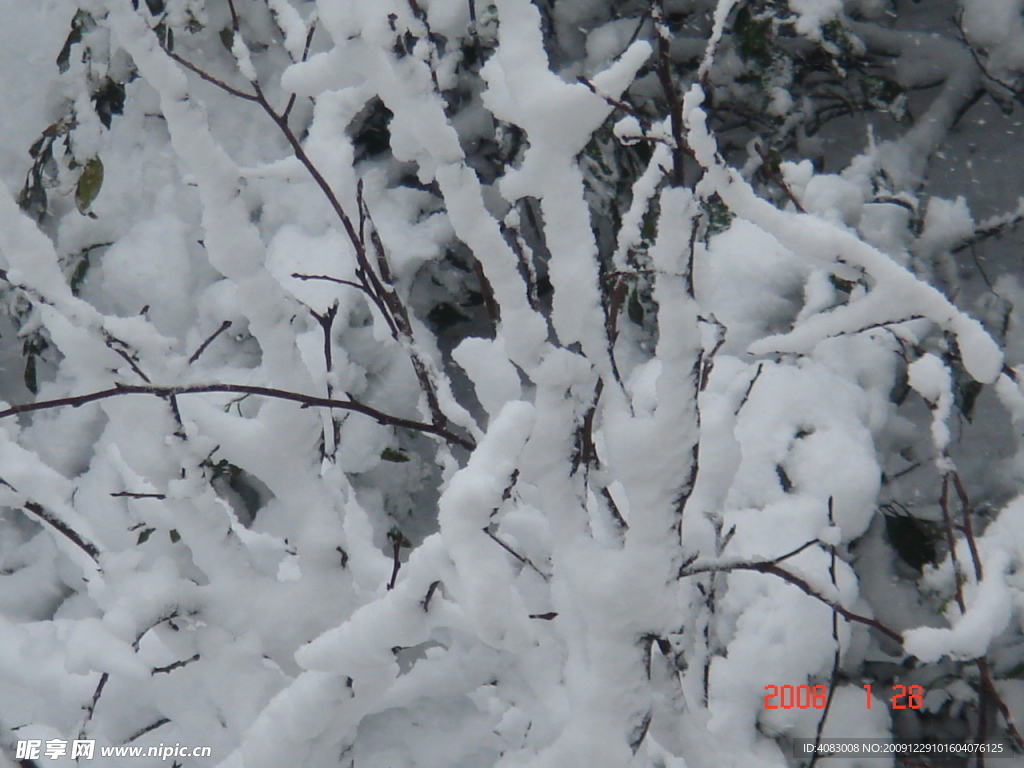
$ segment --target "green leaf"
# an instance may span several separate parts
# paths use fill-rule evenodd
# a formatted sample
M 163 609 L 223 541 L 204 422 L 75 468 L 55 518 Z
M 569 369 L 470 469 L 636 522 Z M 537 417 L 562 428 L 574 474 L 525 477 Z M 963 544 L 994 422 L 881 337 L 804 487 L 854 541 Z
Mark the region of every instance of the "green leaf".
M 84 255 L 75 266 L 72 272 L 69 282 L 73 295 L 77 296 L 80 290 L 82 284 L 91 265 L 88 255 Z
M 146 528 L 140 532 L 137 541 L 137 545 L 141 545 L 147 541 L 155 530 L 155 528 L 150 527 Z
M 170 542 L 175 543 L 179 542 L 181 538 L 179 532 L 175 529 L 170 529 L 169 534 Z
M 123 84 L 107 78 L 92 97 L 96 113 L 105 127 L 110 129 L 113 115 L 122 115 L 125 103 L 126 92 Z
M 711 237 L 729 229 L 735 216 L 716 192 L 701 203 L 704 215 L 706 216 L 707 222 L 705 241 Z
M 161 43 L 161 45 L 169 51 L 173 51 L 174 47 L 174 43 L 173 30 L 163 22 L 161 22 L 154 28 L 154 32 Z
M 381 454 L 381 459 L 385 461 L 400 463 L 408 462 L 410 459 L 406 454 L 400 451 L 388 447 L 383 450 Z
M 75 200 L 80 213 L 89 215 L 89 209 L 99 193 L 103 183 L 104 175 L 104 166 L 99 157 L 92 157 L 85 165 L 76 187 Z
M 954 389 L 954 402 L 963 415 L 969 422 L 972 421 L 973 410 L 977 399 L 984 387 L 982 384 L 972 379 L 968 379 L 957 383 Z
M 907 513 L 902 514 L 885 514 L 886 536 L 901 559 L 916 570 L 921 571 L 924 565 L 935 562 L 937 556 L 936 543 L 940 537 L 937 527 L 932 523 L 914 517 Z
M 56 62 L 61 73 L 65 72 L 69 69 L 70 63 L 70 56 L 72 47 L 81 41 L 84 28 L 91 27 L 94 23 L 93 17 L 87 11 L 79 10 L 72 19 L 71 30 L 56 59 Z
M 234 30 L 230 27 L 226 27 L 219 32 L 219 37 L 224 47 L 230 51 L 233 49 L 234 35 Z

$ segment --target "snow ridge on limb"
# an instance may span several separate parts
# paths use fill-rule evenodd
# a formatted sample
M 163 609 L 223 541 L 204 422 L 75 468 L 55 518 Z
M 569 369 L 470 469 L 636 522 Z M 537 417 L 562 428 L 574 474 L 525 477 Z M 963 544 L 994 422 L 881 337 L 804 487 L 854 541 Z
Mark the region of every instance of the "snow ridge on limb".
M 266 248 L 240 196 L 238 167 L 213 138 L 202 106 L 190 95 L 186 76 L 161 49 L 155 34 L 128 5 L 120 0 L 108 0 L 109 24 L 118 41 L 130 54 L 147 82 L 157 90 L 176 154 L 196 180 L 203 205 L 202 223 L 205 234 L 204 244 L 211 264 L 227 278 L 237 283 L 242 307 L 267 358 L 267 369 L 275 380 L 309 384 L 288 327 L 288 315 L 281 287 L 265 268 Z
M 392 649 L 425 643 L 438 626 L 476 633 L 490 646 L 517 654 L 528 654 L 535 644 L 531 637 L 528 614 L 513 586 L 513 570 L 484 531 L 504 492 L 533 424 L 533 408 L 525 402 L 508 403 L 491 425 L 466 467 L 456 473 L 440 501 L 440 533 L 430 537 L 415 550 L 394 589 L 358 609 L 347 621 L 324 633 L 297 652 L 296 659 L 305 671 L 269 703 L 246 735 L 240 751 L 220 764 L 226 768 L 243 757 L 246 768 L 267 768 L 295 759 L 295 755 L 337 751 L 352 743 L 357 726 L 365 717 L 415 700 L 417 695 L 437 695 L 436 678 L 426 670 L 444 670 L 453 663 L 449 655 L 417 662 L 417 674 L 403 686 L 397 683 L 401 670 Z M 455 680 L 448 679 L 449 695 L 465 685 L 469 691 L 481 683 L 476 677 L 486 672 L 473 669 L 472 653 Z M 453 601 L 436 592 L 440 582 Z
M 503 495 L 511 482 L 521 453 L 532 431 L 535 417 L 534 408 L 526 401 L 507 402 L 493 420 L 484 439 L 476 449 L 465 467 L 456 473 L 439 501 L 439 524 L 442 538 L 455 567 L 456 578 L 450 586 L 452 594 L 474 624 L 482 640 L 493 647 L 516 653 L 524 653 L 534 642 L 527 620 L 528 612 L 513 584 L 515 571 L 506 558 L 495 558 L 494 542 L 487 533 L 492 515 L 501 505 Z
M 838 261 L 862 270 L 876 281 L 876 286 L 861 299 L 831 311 L 809 317 L 788 333 L 764 338 L 751 345 L 750 351 L 756 355 L 780 352 L 808 352 L 820 341 L 839 334 L 855 333 L 869 326 L 902 322 L 917 316 L 925 317 L 956 336 L 966 370 L 980 383 L 993 383 L 999 375 L 1003 362 L 1002 351 L 980 323 L 957 308 L 935 288 L 919 279 L 888 256 L 851 233 L 817 217 L 780 209 L 758 196 L 738 172 L 728 166 L 718 153 L 716 142 L 706 125 L 706 115 L 702 107 L 704 93 L 700 84 L 694 84 L 685 98 L 685 115 L 690 146 L 707 174 L 700 186 L 709 193 L 716 192 L 735 214 L 750 221 L 770 234 L 786 247 L 812 263 L 832 264 Z
M 589 358 L 604 369 L 609 367 L 599 287 L 597 249 L 584 192 L 583 178 L 576 157 L 612 110 L 612 106 L 581 83 L 567 83 L 550 70 L 543 39 L 539 10 L 527 0 L 499 0 L 497 7 L 501 22 L 498 50 L 481 72 L 489 87 L 482 98 L 495 117 L 520 126 L 526 133 L 529 145 L 520 168 L 509 171 L 499 184 L 503 196 L 511 202 L 530 195 L 540 200 L 547 246 L 551 252 L 549 275 L 554 291 L 551 320 L 560 341 L 566 345 L 579 342 Z M 595 87 L 614 98 L 620 96 L 652 52 L 649 42 L 635 42 L 611 67 L 593 78 Z

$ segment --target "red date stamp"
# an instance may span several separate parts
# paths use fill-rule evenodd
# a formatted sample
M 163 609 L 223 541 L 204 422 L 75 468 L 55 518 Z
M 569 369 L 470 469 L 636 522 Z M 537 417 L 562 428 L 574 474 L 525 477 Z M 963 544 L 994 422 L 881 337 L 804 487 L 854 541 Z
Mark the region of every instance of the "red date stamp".
M 826 685 L 801 685 L 797 686 L 787 685 L 765 685 L 764 709 L 823 709 L 828 706 L 829 694 Z M 920 685 L 893 685 L 890 706 L 894 709 L 920 709 L 923 703 L 924 691 Z M 868 684 L 862 686 L 865 690 L 866 709 L 870 709 L 872 705 L 872 686 Z

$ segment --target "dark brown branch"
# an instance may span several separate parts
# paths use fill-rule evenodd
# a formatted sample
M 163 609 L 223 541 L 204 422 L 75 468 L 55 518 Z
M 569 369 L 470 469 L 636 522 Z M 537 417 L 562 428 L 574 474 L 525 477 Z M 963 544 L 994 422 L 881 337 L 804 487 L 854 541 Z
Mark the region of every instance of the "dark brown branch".
M 177 627 L 173 624 L 173 620 L 180 617 L 179 609 L 175 608 L 166 613 L 153 621 L 143 629 L 137 633 L 136 637 L 132 644 L 132 648 L 137 652 L 138 651 L 142 640 L 146 634 L 161 625 L 166 623 L 177 631 Z M 134 530 L 144 524 L 140 524 L 128 530 Z
M 925 319 L 925 316 L 917 314 L 887 321 L 881 321 L 862 326 L 856 329 L 838 332 L 829 336 L 828 338 L 836 338 L 854 335 L 865 332 L 869 330 L 879 329 L 891 331 L 890 326 L 894 326 L 913 321 Z
M 304 62 L 308 60 L 311 45 L 317 26 L 317 20 L 315 17 L 310 24 L 307 34 L 302 55 L 300 61 Z M 296 94 L 292 93 L 286 106 L 282 113 L 282 118 L 287 120 L 296 101 Z
M 167 495 L 159 493 L 139 493 L 124 491 L 108 494 L 112 497 L 124 497 L 138 499 L 165 499 Z
M 394 589 L 401 566 L 400 553 L 403 543 L 406 543 L 405 538 L 401 533 L 392 532 L 388 534 L 392 544 L 392 550 L 393 568 L 389 582 L 387 586 L 388 591 Z
M 528 566 L 542 577 L 546 582 L 550 578 L 542 571 L 528 558 L 518 553 L 507 544 L 500 539 L 492 532 L 487 528 L 483 528 L 483 532 L 487 535 L 504 550 L 521 563 Z
M 97 546 L 69 526 L 63 521 L 34 501 L 29 501 L 24 504 L 24 508 L 60 533 L 86 553 L 95 563 L 99 563 L 100 550 Z
M 351 221 L 333 190 L 306 153 L 300 141 L 289 125 L 287 114 L 277 112 L 266 98 L 258 83 L 252 83 L 255 93 L 250 94 L 234 88 L 192 64 L 182 57 L 163 47 L 168 56 L 206 81 L 237 97 L 257 103 L 277 126 L 291 147 L 296 157 L 306 169 L 325 196 L 332 209 L 340 220 L 355 251 L 356 258 L 360 268 L 358 274 L 365 281 L 364 288 L 387 317 L 383 302 L 386 291 L 370 267 L 363 241 L 358 235 Z M 232 4 L 232 12 L 237 35 L 237 18 Z M 394 324 L 388 319 L 394 333 Z
M 199 660 L 201 657 L 198 652 L 191 657 L 187 659 L 176 661 L 169 665 L 162 667 L 156 667 L 151 670 L 151 676 L 160 673 L 169 673 L 177 669 Z
M 841 646 L 838 631 L 838 614 L 834 609 L 831 616 L 832 635 L 835 646 L 828 695 L 816 728 L 815 747 L 809 768 L 814 768 L 819 758 L 819 748 L 824 729 L 837 686 L 841 656 Z M 830 560 L 829 573 L 833 588 L 838 589 L 836 564 L 837 558 L 835 547 L 829 545 Z M 831 527 L 835 525 L 833 496 L 828 499 L 828 520 Z
M 613 375 L 621 390 L 625 392 L 625 386 L 622 379 L 615 353 L 615 346 L 618 336 L 618 318 L 628 290 L 628 283 L 625 275 L 618 274 L 615 278 L 615 283 L 610 292 L 608 302 L 604 305 L 605 317 L 605 328 L 609 358 Z M 630 408 L 632 411 L 632 405 L 630 401 Z
M 209 393 L 231 393 L 257 395 L 300 403 L 304 407 L 322 407 L 353 411 L 370 417 L 382 424 L 432 434 L 448 442 L 470 450 L 476 447 L 471 439 L 462 437 L 436 425 L 393 416 L 354 400 L 337 400 L 266 387 L 236 384 L 215 384 L 172 387 L 148 385 L 138 386 L 119 384 L 107 389 L 79 395 L 12 406 L 0 412 L 0 419 L 19 414 L 65 406 L 77 407 L 92 402 L 130 394 L 145 394 L 166 399 L 175 396 Z
M 583 76 L 579 76 L 576 81 L 581 83 L 593 93 L 604 100 L 607 104 L 633 117 L 640 125 L 642 129 L 646 129 L 648 122 L 644 116 L 627 103 L 612 97 L 599 91 L 589 79 Z
M 362 196 L 362 181 L 357 189 L 361 230 L 365 222 L 369 224 L 369 236 L 376 258 L 382 284 L 380 290 L 381 297 L 387 306 L 401 335 L 410 346 L 407 350 L 422 391 L 426 397 L 428 409 L 435 425 L 442 426 L 448 422 L 440 406 L 433 378 L 428 366 L 412 345 L 414 336 L 408 310 L 393 288 L 394 282 L 383 243 Z
M 657 41 L 657 56 L 656 73 L 669 108 L 673 141 L 672 152 L 673 159 L 672 186 L 679 187 L 684 186 L 684 162 L 686 146 L 683 137 L 682 103 L 672 75 L 670 50 L 664 0 L 656 0 L 652 7 L 652 11 Z
M 299 273 L 292 273 L 291 277 L 303 280 L 321 280 L 348 286 L 360 290 L 371 300 L 381 313 L 387 324 L 393 338 L 398 339 L 398 330 L 390 315 L 387 307 L 379 296 L 374 293 L 366 283 L 359 283 L 326 275 L 311 275 Z M 362 276 L 362 269 L 359 274 Z
M 601 495 L 605 500 L 608 505 L 611 515 L 620 532 L 623 533 L 629 529 L 629 527 L 611 493 L 607 486 L 603 486 L 600 490 Z
M 238 32 L 240 27 L 239 22 L 239 18 L 236 9 L 235 5 L 234 0 L 228 0 L 228 4 L 232 21 L 232 30 L 236 33 Z
M 130 346 L 107 331 L 103 329 L 102 333 L 106 346 L 125 360 L 138 377 L 147 383 L 152 383 L 149 378 L 141 369 L 135 360 L 128 351 Z
M 821 542 L 817 539 L 812 539 L 789 552 L 773 559 L 771 562 L 777 564 L 795 556 L 801 552 Z
M 961 513 L 963 520 L 963 528 L 972 557 L 976 580 L 980 582 L 983 578 L 983 568 L 981 559 L 978 551 L 971 518 L 972 508 L 969 499 L 958 472 L 954 471 L 952 475 L 953 485 L 961 504 Z
M 1024 201 L 1020 201 L 1017 208 L 1013 213 L 997 218 L 996 223 L 978 227 L 971 236 L 959 245 L 952 249 L 952 253 L 957 254 L 969 248 L 977 244 L 993 237 L 998 237 L 1017 227 L 1024 219 Z
M 495 329 L 499 328 L 500 322 L 500 308 L 495 298 L 492 286 L 489 281 L 484 272 L 483 265 L 478 259 L 474 259 L 473 264 L 474 272 L 478 280 L 485 309 L 487 313 L 488 317 Z
M 747 402 L 757 381 L 762 373 L 764 364 L 763 362 L 758 364 L 757 369 L 748 386 L 733 416 L 738 416 L 740 411 L 741 411 Z
M 195 351 L 188 360 L 189 364 L 194 364 L 216 338 L 217 338 L 233 324 L 230 320 L 225 320 L 218 329 L 205 340 Z
M 224 91 L 232 95 L 247 101 L 258 102 L 258 98 L 254 95 L 240 90 L 231 86 L 219 79 L 196 66 L 184 58 L 162 45 L 164 52 L 173 60 L 198 76 L 203 80 L 212 84 Z
M 949 472 L 943 476 L 940 498 L 940 506 L 943 516 L 944 529 L 953 566 L 955 585 L 955 599 L 962 615 L 966 610 L 962 586 L 962 575 L 953 532 L 953 524 L 948 502 L 950 479 Z
M 852 612 L 834 600 L 816 591 L 805 579 L 782 568 L 773 561 L 743 561 L 739 562 L 710 563 L 701 565 L 694 565 L 681 569 L 678 575 L 681 578 L 699 574 L 740 571 L 750 571 L 771 574 L 795 586 L 809 596 L 827 605 L 847 620 L 863 624 L 873 628 L 902 645 L 903 641 L 902 635 L 889 628 L 877 620 Z
M 171 722 L 169 718 L 161 717 L 159 719 L 140 729 L 127 738 L 122 744 L 130 744 L 143 736 Z
M 958 31 L 960 40 L 968 50 L 979 69 L 985 77 L 1009 92 L 1014 100 L 1024 104 L 1024 95 L 1019 88 L 997 77 L 990 72 L 986 63 L 982 60 L 974 46 L 970 43 L 968 39 L 962 23 L 962 11 L 954 16 L 953 21 Z
M 292 273 L 291 277 L 306 281 L 311 280 L 318 280 L 327 281 L 355 288 L 364 292 L 368 292 L 366 286 L 356 282 L 330 276 L 326 275 L 312 275 L 300 273 Z
M 990 670 L 986 659 L 981 658 L 974 660 L 981 676 L 981 680 L 985 689 L 994 700 L 1004 720 L 1006 727 L 1018 749 L 1024 749 L 1024 738 L 1016 727 L 1010 710 L 998 692 L 991 677 Z
M 983 577 L 983 568 L 970 519 L 971 511 L 971 503 L 957 471 L 951 470 L 944 475 L 940 501 L 948 543 L 954 568 L 956 591 L 956 599 L 962 615 L 967 611 L 963 593 L 962 580 L 952 532 L 952 519 L 948 503 L 948 494 L 950 483 L 954 487 L 961 505 L 961 512 L 964 519 L 963 531 L 969 547 L 976 580 L 980 582 Z M 985 698 L 992 698 L 1003 717 L 1008 731 L 1018 747 L 1024 749 L 1024 739 L 1016 727 L 1011 712 L 994 684 L 986 658 L 982 657 L 973 660 L 978 670 L 982 685 L 980 700 L 983 707 Z
M 807 213 L 801 202 L 797 199 L 789 185 L 778 171 L 772 159 L 761 144 L 758 141 L 755 145 L 755 149 L 762 162 L 762 169 L 769 180 L 779 187 L 798 212 L 803 213 Z
M 424 612 L 428 612 L 431 600 L 436 590 L 441 583 L 439 580 L 434 580 L 429 586 L 424 598 L 421 602 Z
M 83 707 L 86 713 L 78 734 L 78 740 L 82 740 L 86 733 L 86 727 L 91 720 L 93 716 L 96 706 L 109 679 L 109 673 L 103 672 L 100 677 L 91 699 L 90 703 Z

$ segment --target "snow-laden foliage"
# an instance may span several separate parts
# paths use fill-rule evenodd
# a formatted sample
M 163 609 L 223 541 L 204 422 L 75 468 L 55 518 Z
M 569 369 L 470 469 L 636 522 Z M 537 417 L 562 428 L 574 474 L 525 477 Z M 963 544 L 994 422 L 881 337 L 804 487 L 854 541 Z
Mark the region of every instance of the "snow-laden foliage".
M 920 736 L 920 722 L 890 719 L 885 687 L 895 680 L 924 686 L 926 711 L 953 735 L 1021 742 L 1020 627 L 1024 453 L 1010 457 L 998 482 L 976 479 L 958 424 L 980 412 L 1024 431 L 1019 311 L 1008 298 L 989 306 L 985 327 L 963 309 L 953 252 L 1017 224 L 1021 209 L 977 224 L 965 203 L 926 194 L 927 165 L 957 120 L 987 93 L 1011 109 L 1023 60 L 1018 2 L 963 0 L 957 39 L 885 25 L 882 3 L 520 0 L 77 0 L 53 72 L 50 124 L 33 145 L 23 189 L 0 193 L 4 373 L 0 384 L 0 728 L 6 753 L 20 739 L 95 739 L 99 745 L 208 744 L 216 758 L 179 764 L 253 768 L 786 766 L 794 738 Z M 868 142 L 843 171 L 825 173 L 821 135 L 833 121 L 868 110 L 891 117 L 892 138 Z M 826 707 L 766 709 L 766 686 L 826 686 Z M 926 84 L 938 88 L 911 122 L 907 92 Z M 875 707 L 867 708 L 862 682 L 877 683 Z M 1024 298 L 1009 276 L 1001 295 Z

